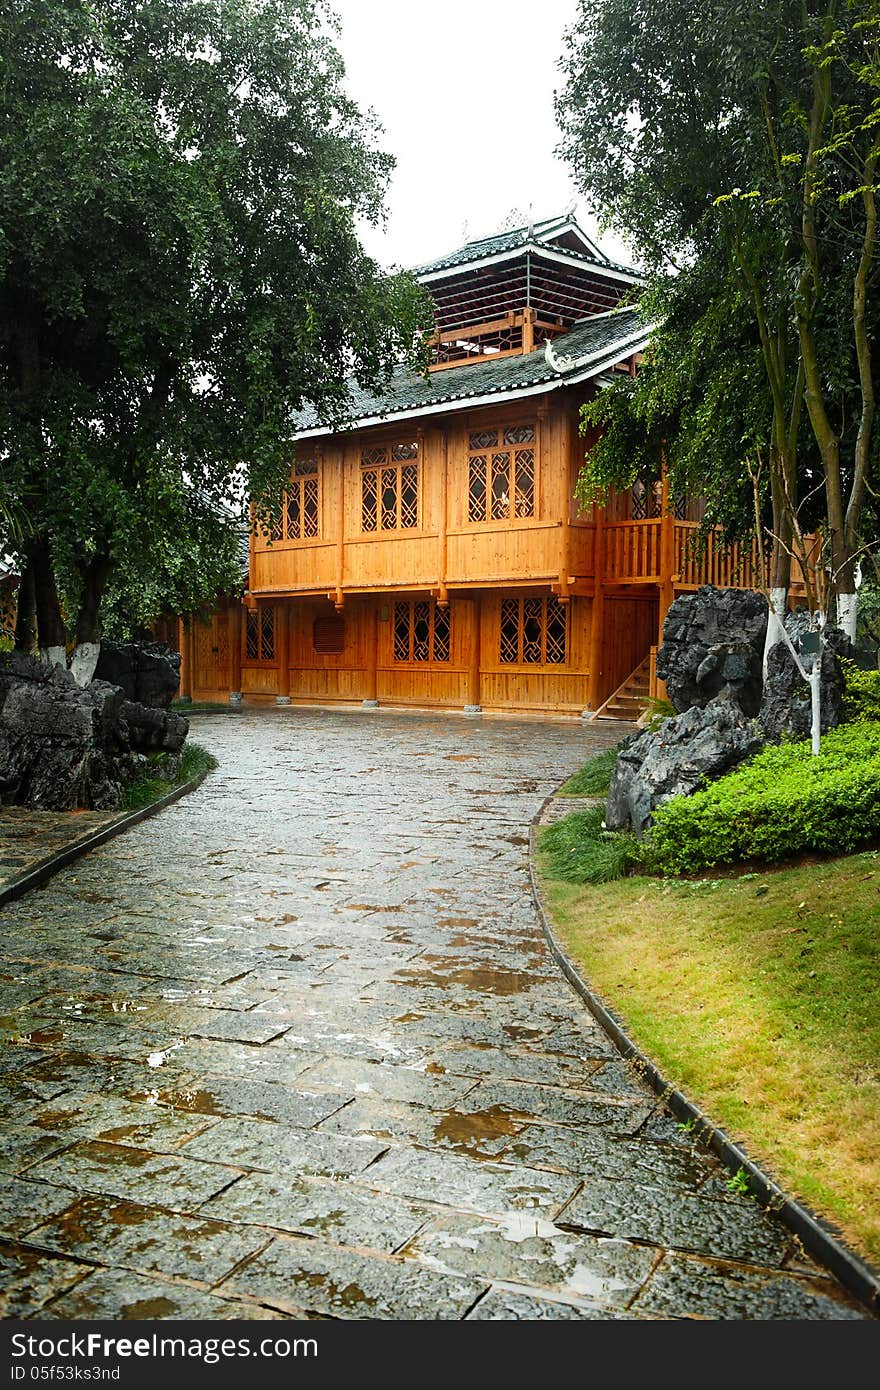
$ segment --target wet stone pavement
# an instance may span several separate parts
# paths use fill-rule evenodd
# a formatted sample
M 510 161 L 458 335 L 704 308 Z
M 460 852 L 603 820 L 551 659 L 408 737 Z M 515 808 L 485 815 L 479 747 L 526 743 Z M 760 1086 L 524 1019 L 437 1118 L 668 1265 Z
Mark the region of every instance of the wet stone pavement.
M 194 718 L 194 736 L 218 754 L 222 766 L 196 793 L 75 863 L 2 912 L 2 1314 L 9 1319 L 134 1319 L 331 1317 L 420 1319 L 855 1318 L 867 1316 L 755 1202 L 729 1191 L 724 1176 L 619 1059 L 546 953 L 529 887 L 527 827 L 544 797 L 621 728 L 566 722 L 290 708 Z

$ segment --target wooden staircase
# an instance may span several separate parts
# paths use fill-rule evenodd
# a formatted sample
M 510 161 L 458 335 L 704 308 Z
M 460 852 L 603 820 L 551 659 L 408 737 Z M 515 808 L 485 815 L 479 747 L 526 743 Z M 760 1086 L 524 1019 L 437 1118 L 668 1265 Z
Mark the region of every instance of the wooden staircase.
M 650 653 L 643 661 L 591 716 L 589 722 L 605 719 L 638 722 L 644 713 L 650 696 Z

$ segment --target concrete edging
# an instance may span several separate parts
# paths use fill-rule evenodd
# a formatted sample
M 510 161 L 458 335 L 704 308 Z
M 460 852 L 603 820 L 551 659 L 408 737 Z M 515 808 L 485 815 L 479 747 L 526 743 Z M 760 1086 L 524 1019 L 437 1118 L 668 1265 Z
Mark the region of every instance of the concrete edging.
M 121 816 L 42 860 L 0 888 L 0 907 L 44 883 L 62 868 L 103 843 L 157 813 L 199 787 L 207 775 L 206 769 L 145 806 Z
M 548 948 L 570 985 L 624 1057 L 679 1121 L 692 1123 L 695 1141 L 711 1149 L 732 1175 L 744 1170 L 748 1176 L 750 1192 L 761 1205 L 771 1210 L 800 1241 L 808 1252 L 838 1278 L 841 1284 L 875 1314 L 880 1314 L 880 1273 L 849 1249 L 824 1222 L 779 1187 L 755 1162 L 679 1090 L 666 1080 L 656 1066 L 628 1037 L 625 1023 L 595 993 L 555 936 L 537 873 L 536 852 L 537 833 L 546 807 L 555 798 L 551 793 L 529 825 L 529 869 L 532 893 Z

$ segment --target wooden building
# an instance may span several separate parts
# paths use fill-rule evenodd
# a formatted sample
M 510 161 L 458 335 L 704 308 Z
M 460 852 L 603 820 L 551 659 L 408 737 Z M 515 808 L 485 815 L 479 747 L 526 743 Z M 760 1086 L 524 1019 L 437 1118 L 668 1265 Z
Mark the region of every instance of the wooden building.
M 703 583 L 748 584 L 751 559 L 712 543 L 701 561 L 691 558 L 687 544 L 698 523 L 698 509 L 668 497 L 666 488 L 637 486 L 582 515 L 573 493 L 588 443 L 579 433 L 579 407 L 620 371 L 633 372 L 649 336 L 634 309 L 621 304 L 639 282 L 635 273 L 606 259 L 572 219 L 564 216 L 473 242 L 416 272 L 436 304 L 436 329 L 428 378 L 400 368 L 381 398 L 353 390 L 350 423 L 330 430 L 316 418 L 300 416 L 289 485 L 275 533 L 250 537 L 246 598 L 219 608 L 210 621 L 181 624 L 182 691 L 198 699 L 236 698 L 321 703 L 348 702 L 636 716 L 651 685 L 651 654 L 672 596 Z

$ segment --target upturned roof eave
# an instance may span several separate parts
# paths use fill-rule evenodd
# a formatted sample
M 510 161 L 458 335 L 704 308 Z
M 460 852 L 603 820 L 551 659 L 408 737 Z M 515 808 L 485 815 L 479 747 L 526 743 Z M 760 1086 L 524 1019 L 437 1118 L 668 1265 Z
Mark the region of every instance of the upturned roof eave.
M 455 395 L 437 401 L 406 407 L 400 410 L 390 409 L 334 425 L 321 425 L 293 433 L 291 437 L 295 441 L 348 433 L 382 424 L 402 423 L 412 419 L 473 409 L 507 400 L 518 400 L 549 393 L 567 386 L 581 384 L 594 378 L 620 361 L 644 349 L 650 340 L 650 329 L 644 327 L 611 346 L 576 361 L 570 369 L 560 373 L 554 373 L 539 381 L 502 386 L 486 391 Z
M 585 269 L 633 285 L 643 285 L 646 279 L 633 269 L 624 268 L 607 261 L 596 261 L 580 253 L 557 247 L 550 247 L 535 241 L 528 241 L 512 248 L 484 255 L 431 270 L 417 269 L 414 273 L 417 280 L 427 286 L 437 281 L 465 273 L 471 270 L 486 268 L 518 258 L 527 252 L 561 264 L 569 265 L 576 264 Z

